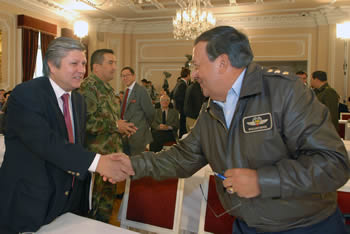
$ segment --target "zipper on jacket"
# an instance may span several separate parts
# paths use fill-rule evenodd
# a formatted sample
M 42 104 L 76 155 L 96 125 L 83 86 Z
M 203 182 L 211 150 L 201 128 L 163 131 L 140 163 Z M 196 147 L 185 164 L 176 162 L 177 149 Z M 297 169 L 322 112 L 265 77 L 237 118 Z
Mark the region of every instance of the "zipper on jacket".
M 213 118 L 221 123 L 228 134 L 228 130 L 225 123 L 223 123 L 223 121 L 215 116 L 212 112 L 211 110 L 208 111 L 209 113 Z

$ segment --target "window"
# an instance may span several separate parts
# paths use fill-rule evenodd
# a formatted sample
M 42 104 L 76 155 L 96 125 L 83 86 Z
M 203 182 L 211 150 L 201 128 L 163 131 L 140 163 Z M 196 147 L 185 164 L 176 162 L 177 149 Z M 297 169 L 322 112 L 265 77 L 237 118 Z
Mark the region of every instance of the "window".
M 39 31 L 38 46 L 36 61 L 36 66 L 35 71 L 33 77 L 34 78 L 40 77 L 43 76 L 43 71 L 42 73 L 43 67 L 43 61 L 41 49 L 41 34 Z

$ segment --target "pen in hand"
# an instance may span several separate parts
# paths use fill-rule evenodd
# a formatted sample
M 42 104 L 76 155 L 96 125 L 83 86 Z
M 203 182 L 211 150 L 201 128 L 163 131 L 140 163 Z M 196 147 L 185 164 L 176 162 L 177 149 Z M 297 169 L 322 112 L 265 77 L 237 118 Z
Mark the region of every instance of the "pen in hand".
M 219 173 L 215 172 L 214 171 L 214 175 L 218 177 L 222 180 L 224 180 L 228 178 L 223 175 Z M 230 194 L 233 194 L 235 192 L 232 186 L 227 188 L 226 187 L 226 191 Z

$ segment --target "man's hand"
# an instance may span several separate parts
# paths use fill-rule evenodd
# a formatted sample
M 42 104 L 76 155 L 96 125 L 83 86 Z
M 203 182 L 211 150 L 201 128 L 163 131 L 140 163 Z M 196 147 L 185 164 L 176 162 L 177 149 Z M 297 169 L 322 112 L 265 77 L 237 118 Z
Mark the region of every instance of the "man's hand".
M 169 129 L 168 125 L 164 124 L 160 124 L 159 127 L 160 130 L 168 130 Z
M 252 198 L 257 196 L 261 193 L 258 181 L 258 178 L 257 171 L 252 169 L 242 168 L 234 168 L 226 171 L 224 175 L 226 178 L 223 182 L 223 187 L 228 188 L 232 187 L 234 191 L 235 192 L 236 192 L 238 196 L 246 198 Z
M 124 180 L 130 176 L 135 174 L 128 156 L 124 154 L 120 154 L 116 153 L 114 154 L 102 155 L 98 163 L 96 170 L 100 175 L 105 177 L 109 179 L 115 183 L 115 182 L 119 182 Z
M 128 122 L 125 120 L 117 120 L 118 130 L 118 132 L 125 135 L 129 137 L 134 134 L 137 130 L 137 127 L 132 123 Z

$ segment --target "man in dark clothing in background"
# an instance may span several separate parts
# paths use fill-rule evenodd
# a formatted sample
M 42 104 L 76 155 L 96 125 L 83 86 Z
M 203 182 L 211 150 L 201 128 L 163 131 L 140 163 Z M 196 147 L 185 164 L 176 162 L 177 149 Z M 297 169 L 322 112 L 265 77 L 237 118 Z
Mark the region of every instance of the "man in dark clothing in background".
M 336 130 L 338 130 L 338 106 L 339 96 L 335 90 L 329 86 L 328 82 L 327 81 L 327 76 L 326 72 L 322 71 L 316 71 L 312 73 L 311 85 L 314 90 L 317 97 L 320 102 L 327 106 L 330 112 L 333 125 L 335 126 Z
M 186 126 L 187 132 L 189 132 L 191 127 L 193 126 L 199 114 L 202 105 L 204 100 L 204 98 L 200 85 L 197 81 L 193 81 L 186 90 L 186 92 L 184 104 L 184 111 L 186 118 Z

